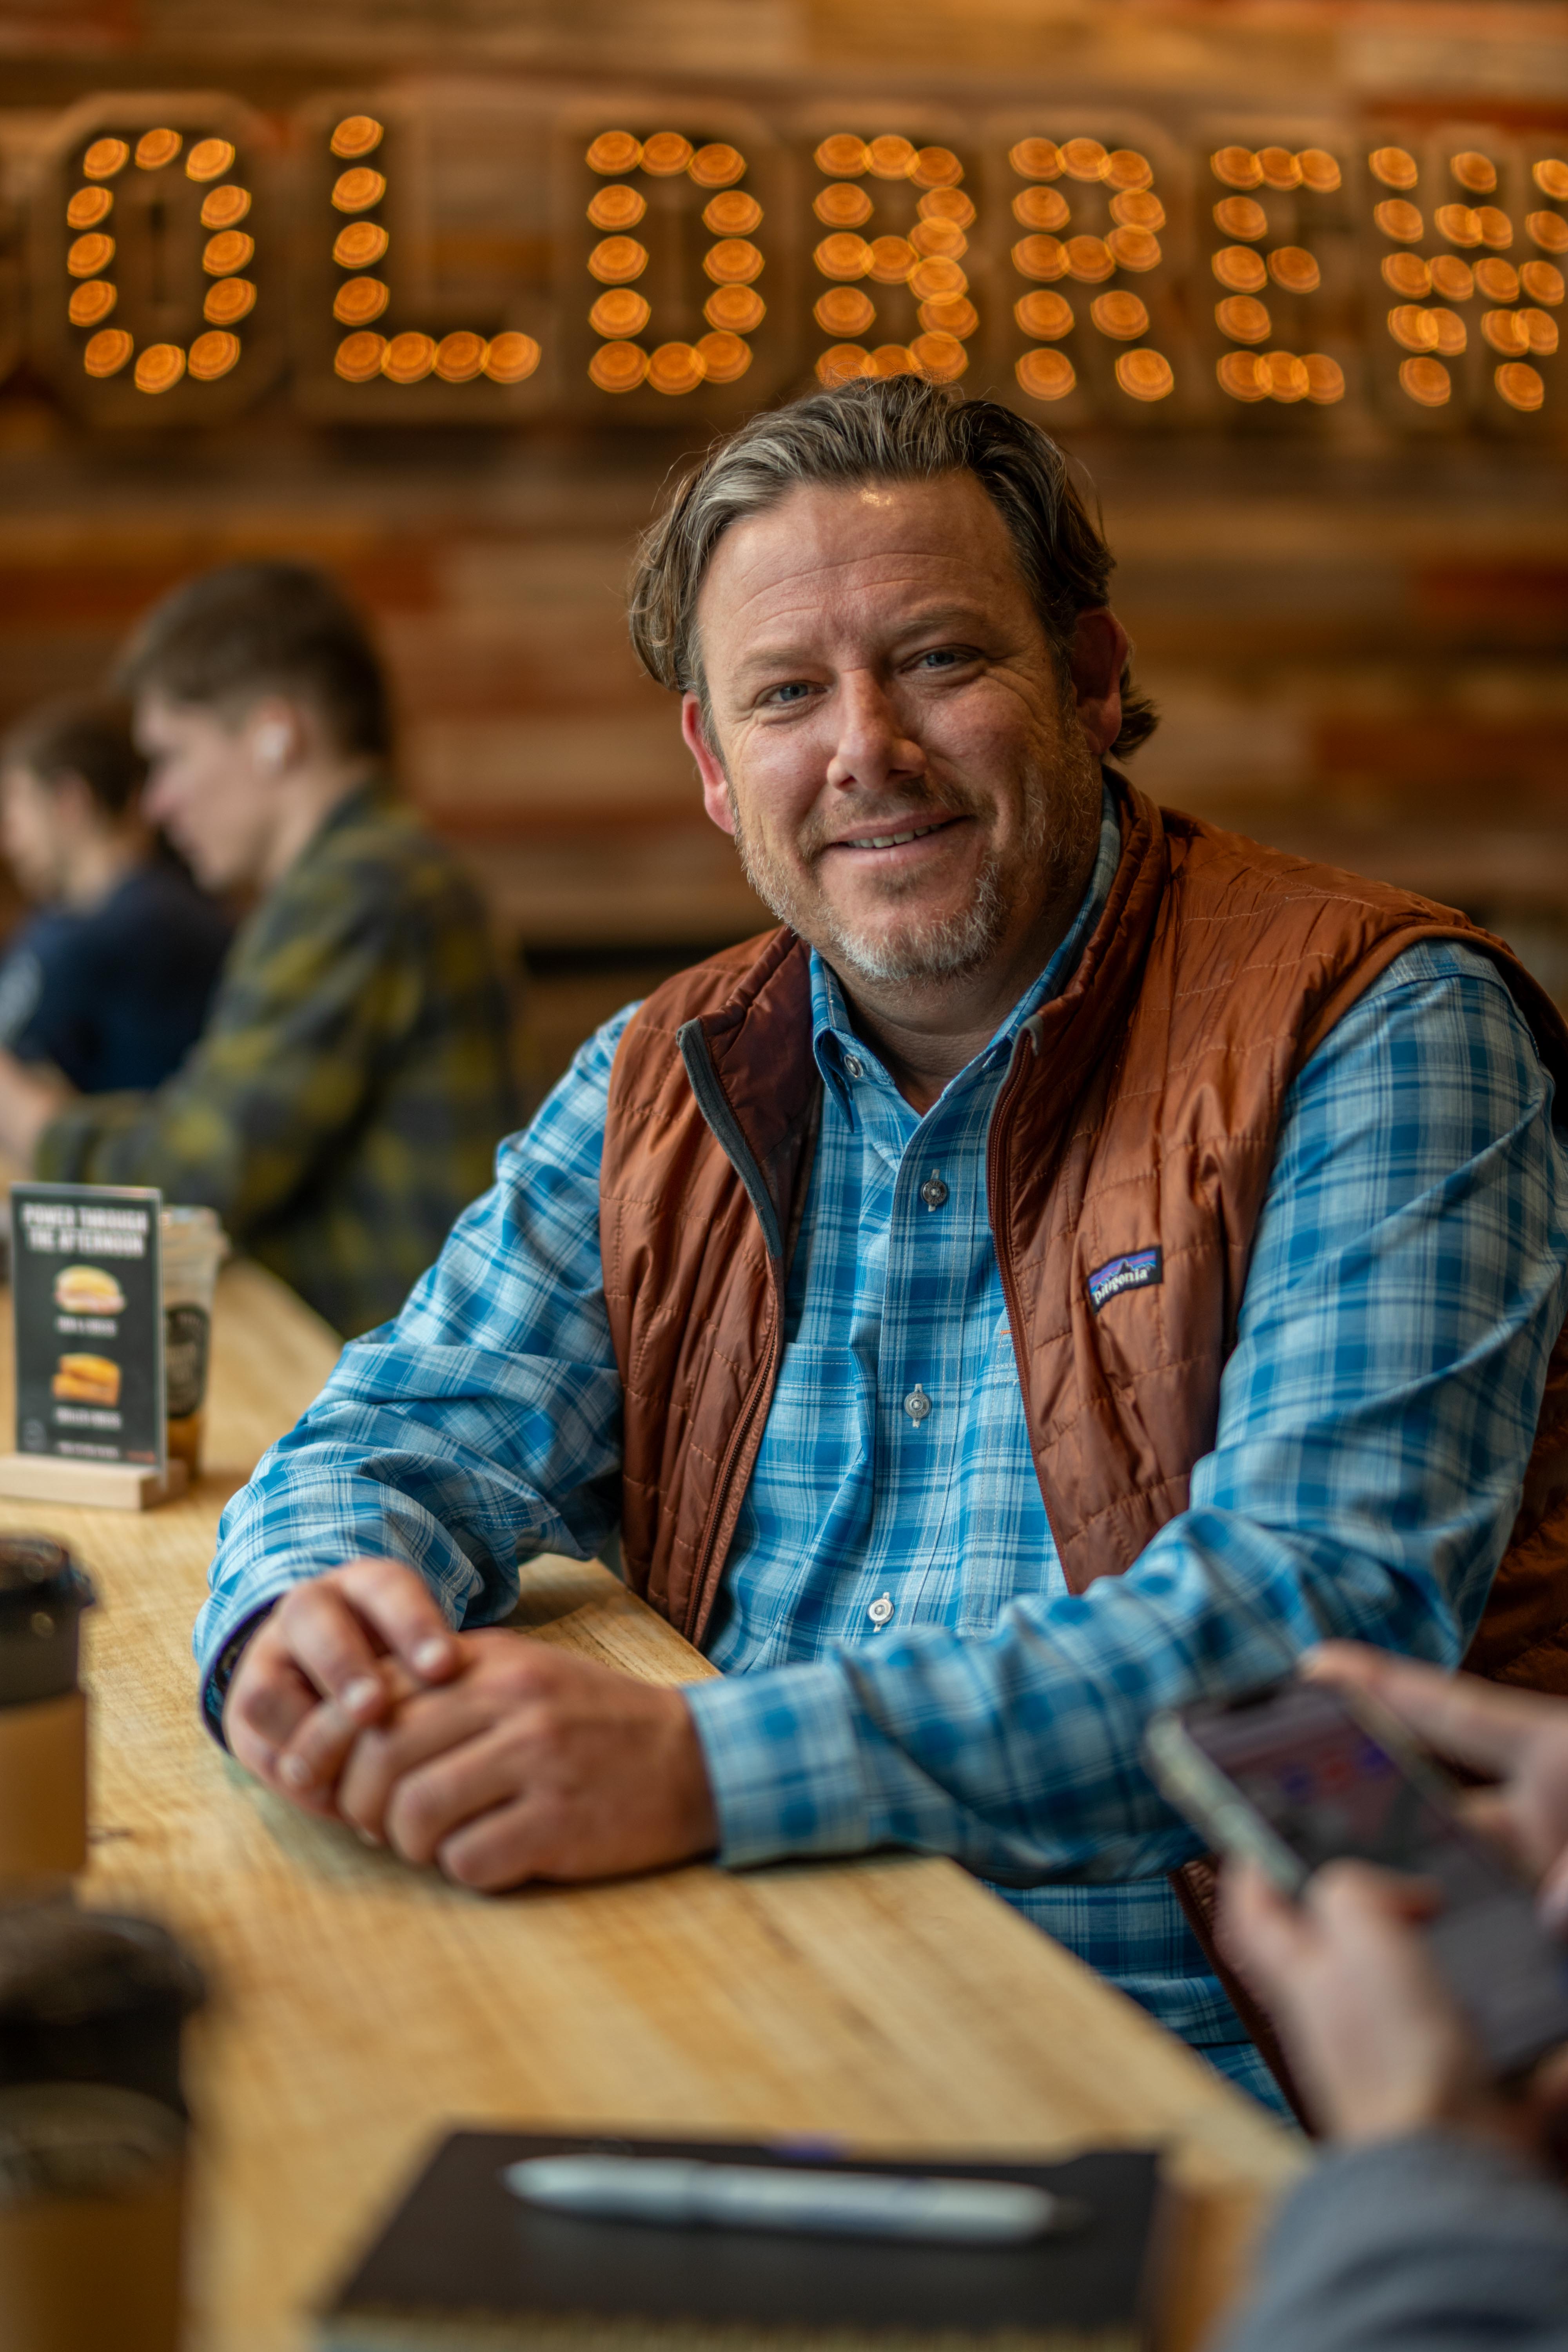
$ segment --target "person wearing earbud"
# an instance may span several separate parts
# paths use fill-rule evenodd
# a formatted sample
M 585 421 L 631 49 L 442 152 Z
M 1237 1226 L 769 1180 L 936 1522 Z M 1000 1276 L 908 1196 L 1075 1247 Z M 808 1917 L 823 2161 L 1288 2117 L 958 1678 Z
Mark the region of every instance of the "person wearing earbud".
M 508 1004 L 480 898 L 451 855 L 421 829 L 388 790 L 389 718 L 384 680 L 363 625 L 331 582 L 307 565 L 271 562 L 233 564 L 184 583 L 158 604 L 133 636 L 118 670 L 150 772 L 142 804 L 210 890 L 252 893 L 255 905 L 229 955 L 205 1030 L 178 1072 L 153 1091 L 85 1095 L 62 1103 L 60 1090 L 0 1055 L 0 1149 L 46 1180 L 157 1185 L 169 1202 L 213 1206 L 240 1246 L 276 1272 L 346 1338 L 394 1316 L 464 1206 L 489 1185 L 495 1146 L 517 1121 L 510 1067 Z

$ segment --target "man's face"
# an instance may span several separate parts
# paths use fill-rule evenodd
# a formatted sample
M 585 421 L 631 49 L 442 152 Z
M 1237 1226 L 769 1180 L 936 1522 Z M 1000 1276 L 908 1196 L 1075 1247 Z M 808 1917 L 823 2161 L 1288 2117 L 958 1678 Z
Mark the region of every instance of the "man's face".
M 205 887 L 221 890 L 258 879 L 262 872 L 276 822 L 276 780 L 256 755 L 255 730 L 245 719 L 234 722 L 208 707 L 177 703 L 155 691 L 139 698 L 135 714 L 135 737 L 150 766 L 142 806 L 149 819 L 164 829 Z
M 59 896 L 64 886 L 65 858 L 54 792 L 26 767 L 8 766 L 0 777 L 0 845 L 24 891 L 33 899 L 47 901 Z
M 715 738 L 706 759 L 694 698 L 687 698 L 686 736 L 702 769 L 709 815 L 735 836 L 751 881 L 775 911 L 848 977 L 891 984 L 966 978 L 1017 954 L 1047 902 L 1087 865 L 1098 819 L 1100 744 L 1088 741 L 1020 574 L 1003 520 L 974 477 L 956 473 L 925 484 L 798 488 L 773 509 L 733 527 L 718 546 L 699 600 L 699 626 Z

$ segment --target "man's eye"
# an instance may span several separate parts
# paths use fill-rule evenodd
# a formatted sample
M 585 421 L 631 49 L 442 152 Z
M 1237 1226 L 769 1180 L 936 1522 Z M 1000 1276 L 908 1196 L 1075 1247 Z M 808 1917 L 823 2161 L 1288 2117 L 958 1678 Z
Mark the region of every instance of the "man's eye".
M 917 666 L 931 668 L 940 668 L 963 665 L 975 658 L 972 649 L 958 647 L 943 647 L 931 650 L 919 656 Z
M 767 691 L 763 699 L 776 706 L 795 704 L 808 696 L 810 690 L 805 682 L 788 682 Z

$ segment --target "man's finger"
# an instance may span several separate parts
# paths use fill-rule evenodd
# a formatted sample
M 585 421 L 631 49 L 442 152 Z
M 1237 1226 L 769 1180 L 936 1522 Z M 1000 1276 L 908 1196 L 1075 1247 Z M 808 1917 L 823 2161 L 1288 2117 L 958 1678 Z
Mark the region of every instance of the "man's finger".
M 501 1893 L 541 1874 L 541 1856 L 547 1851 L 538 1806 L 525 1793 L 471 1820 L 443 1841 L 435 1857 L 443 1874 L 457 1884 L 484 1893 Z
M 1221 1879 L 1219 1939 L 1223 1952 L 1236 1957 L 1245 1976 L 1258 1976 L 1267 1990 L 1279 1983 L 1303 1961 L 1316 1939 L 1313 1926 L 1301 1910 L 1273 1884 L 1260 1866 L 1250 1861 L 1227 1862 Z
M 1501 1688 L 1470 1676 L 1455 1676 L 1432 1666 L 1360 1645 L 1333 1643 L 1321 1645 L 1304 1656 L 1300 1671 L 1312 1678 L 1363 1691 L 1379 1701 L 1436 1753 L 1502 1774 L 1514 1768 L 1550 1702 L 1535 1695 Z
M 279 1607 L 268 1627 L 320 1698 L 335 1698 L 363 1720 L 374 1720 L 384 1703 L 384 1688 L 377 1666 L 382 1652 L 335 1577 L 313 1579 L 296 1587 Z
M 364 1726 L 337 1701 L 322 1700 L 311 1711 L 277 1758 L 276 1771 L 279 1783 L 296 1801 L 335 1805 L 334 1790 L 340 1775 Z
M 269 1784 L 276 1775 L 280 1740 L 277 1734 L 253 1721 L 231 1696 L 224 1718 L 225 1737 L 230 1752 L 245 1769 Z M 285 1738 L 317 1703 L 313 1692 L 301 1683 L 293 1701 L 294 1720 L 288 1725 Z M 274 1720 L 279 1719 L 283 1712 L 280 1701 Z
M 520 1785 L 515 1747 L 503 1738 L 479 1736 L 405 1772 L 392 1788 L 384 1811 L 386 1841 L 409 1862 L 422 1866 L 435 1862 L 445 1843 L 470 1822 L 528 1793 Z
M 362 1557 L 337 1571 L 334 1580 L 352 1598 L 356 1610 L 387 1650 L 426 1684 L 446 1680 L 458 1671 L 462 1660 L 461 1646 L 426 1581 L 406 1563 Z
M 494 1718 L 494 1704 L 485 1694 L 460 1678 L 456 1684 L 424 1692 L 402 1703 L 391 1723 L 365 1730 L 353 1748 L 337 1787 L 337 1804 L 342 1818 L 366 1835 L 380 1840 L 386 1836 L 386 1812 L 395 1787 L 405 1774 L 462 1745 L 489 1728 Z
M 1352 1935 L 1364 1941 L 1405 1943 L 1405 1929 L 1431 1919 L 1442 1907 L 1442 1892 L 1433 1882 L 1385 1871 L 1367 1863 L 1346 1859 L 1329 1863 L 1314 1874 L 1304 1891 L 1303 1902 L 1310 1914 L 1338 1936 Z
M 257 1780 L 306 1811 L 328 1816 L 332 1811 L 331 1788 L 302 1790 L 292 1783 L 282 1769 L 288 1754 L 247 1728 L 239 1715 L 225 1715 L 231 1753 Z M 302 1725 L 308 1725 L 329 1704 L 319 1701 L 310 1686 L 301 1683 L 299 1696 Z
M 1529 1835 L 1523 1831 L 1518 1816 L 1515 1794 L 1508 1787 L 1494 1785 L 1462 1790 L 1457 1801 L 1457 1809 L 1468 1827 L 1503 1851 L 1530 1875 L 1535 1876 L 1537 1859 Z
M 237 1744 L 237 1735 L 275 1751 L 289 1738 L 302 1719 L 318 1703 L 318 1694 L 285 1653 L 259 1653 L 252 1646 L 230 1688 L 225 1710 L 225 1728 L 232 1751 L 247 1762 Z
M 371 1736 L 363 1717 L 334 1700 L 324 1700 L 311 1708 L 279 1745 L 277 1770 L 279 1780 L 290 1794 L 302 1798 L 308 1791 L 333 1791 L 356 1740 L 363 1735 Z M 389 1658 L 379 1660 L 376 1670 L 384 1696 L 383 1715 L 390 1717 L 407 1697 L 425 1687 L 396 1661 Z

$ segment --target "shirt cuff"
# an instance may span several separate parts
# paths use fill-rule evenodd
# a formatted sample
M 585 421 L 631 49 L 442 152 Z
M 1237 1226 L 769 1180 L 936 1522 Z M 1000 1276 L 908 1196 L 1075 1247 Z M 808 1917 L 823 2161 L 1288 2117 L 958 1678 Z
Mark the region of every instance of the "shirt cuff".
M 245 1650 L 250 1639 L 276 1603 L 269 1600 L 247 1615 L 224 1643 L 202 1678 L 199 1699 L 203 1725 L 216 1744 L 230 1753 L 223 1719 L 228 1692 Z
M 320 1572 L 319 1564 L 304 1559 L 278 1559 L 262 1565 L 221 1599 L 210 1597 L 200 1614 L 194 1638 L 199 1677 L 199 1707 L 205 1726 L 222 1747 L 228 1747 L 222 1729 L 222 1716 L 228 1690 L 247 1643 L 271 1609 L 297 1584 Z
M 724 1867 L 743 1867 L 787 1855 L 821 1855 L 862 1851 L 874 1842 L 871 1802 L 855 1725 L 853 1703 L 835 1665 L 823 1664 L 779 1668 L 684 1686 L 703 1755 L 720 1830 L 719 1861 Z

